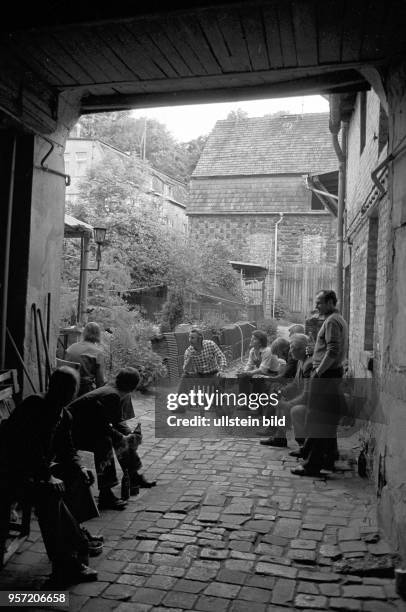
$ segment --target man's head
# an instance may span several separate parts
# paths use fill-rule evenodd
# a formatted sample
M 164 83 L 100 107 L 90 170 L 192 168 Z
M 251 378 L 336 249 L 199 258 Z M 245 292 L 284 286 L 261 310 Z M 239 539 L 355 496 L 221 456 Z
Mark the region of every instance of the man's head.
M 90 322 L 86 324 L 86 325 L 83 331 L 83 340 L 88 342 L 99 343 L 101 339 L 101 330 L 99 325 L 95 322 Z
M 251 339 L 250 346 L 257 349 L 266 347 L 268 343 L 268 339 L 266 333 L 262 331 L 258 330 L 255 330 L 252 334 Z
M 189 336 L 189 341 L 190 345 L 194 348 L 197 348 L 202 345 L 203 339 L 203 334 L 201 330 L 197 328 L 195 328 L 190 331 Z
M 283 338 L 277 338 L 272 342 L 271 347 L 271 353 L 284 360 L 287 361 L 289 350 L 289 341 Z
M 332 313 L 336 308 L 337 300 L 336 293 L 332 290 L 321 290 L 316 296 L 316 305 L 315 303 L 316 308 L 321 315 L 328 315 Z
M 117 375 L 115 381 L 116 386 L 119 391 L 125 393 L 129 393 L 135 390 L 139 383 L 140 379 L 140 375 L 137 369 L 131 367 L 127 367 L 120 370 Z
M 298 324 L 294 324 L 288 328 L 289 336 L 289 340 L 293 334 L 304 334 L 305 330 L 305 329 L 304 325 Z
M 306 349 L 309 343 L 309 337 L 302 333 L 296 333 L 291 336 L 290 341 L 290 348 L 293 358 L 299 361 L 302 361 L 306 359 Z
M 47 397 L 50 401 L 50 402 L 58 411 L 69 404 L 75 397 L 79 388 L 80 377 L 78 371 L 67 366 L 62 366 L 54 371 L 51 376 L 49 382 L 49 387 L 47 393 Z

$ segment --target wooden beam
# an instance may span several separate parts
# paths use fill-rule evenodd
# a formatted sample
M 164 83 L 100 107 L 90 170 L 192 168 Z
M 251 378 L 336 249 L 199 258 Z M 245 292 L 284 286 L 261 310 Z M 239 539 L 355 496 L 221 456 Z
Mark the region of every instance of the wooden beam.
M 102 112 L 112 110 L 122 110 L 134 108 L 150 108 L 156 106 L 165 106 L 191 104 L 207 102 L 234 101 L 298 95 L 312 95 L 316 94 L 363 90 L 369 89 L 369 84 L 359 75 L 351 71 L 346 74 L 338 71 L 337 73 L 326 74 L 288 80 L 281 82 L 266 82 L 241 85 L 237 80 L 232 84 L 227 85 L 227 81 L 224 77 L 225 84 L 214 87 L 202 87 L 202 83 L 196 78 L 194 89 L 188 90 L 181 87 L 182 83 L 180 79 L 176 90 L 171 91 L 139 92 L 118 95 L 115 93 L 109 96 L 87 96 L 82 99 L 81 108 L 82 113 Z

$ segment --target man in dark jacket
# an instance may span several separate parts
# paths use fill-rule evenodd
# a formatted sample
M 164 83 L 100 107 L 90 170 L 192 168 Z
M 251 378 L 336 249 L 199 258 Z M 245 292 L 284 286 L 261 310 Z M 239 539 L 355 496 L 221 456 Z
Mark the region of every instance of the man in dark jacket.
M 93 452 L 95 461 L 99 489 L 100 493 L 98 505 L 100 509 L 108 509 L 123 510 L 126 505 L 124 501 L 116 497 L 111 489 L 118 484 L 113 449 L 114 449 L 123 472 L 129 476 L 130 484 L 130 495 L 137 495 L 139 487 L 148 488 L 154 486 L 156 482 L 148 482 L 143 475 L 138 474 L 138 470 L 143 466 L 136 450 L 143 438 L 139 429 L 133 432 L 125 422 L 126 418 L 133 416 L 130 393 L 137 388 L 139 381 L 139 374 L 136 369 L 128 367 L 120 370 L 113 385 L 106 385 L 90 392 L 78 398 L 68 406 L 73 419 L 73 438 L 77 448 Z
M 71 418 L 65 407 L 77 393 L 79 382 L 78 374 L 70 367 L 61 367 L 50 376 L 49 391 L 43 396 L 37 395 L 26 398 L 0 426 L 0 505 L 1 521 L 8 520 L 10 504 L 17 500 L 26 499 L 35 505 L 44 543 L 53 567 L 52 579 L 70 583 L 97 580 L 97 572 L 88 567 L 89 540 L 79 524 L 99 515 L 90 489 L 91 475 L 80 463 L 71 439 Z

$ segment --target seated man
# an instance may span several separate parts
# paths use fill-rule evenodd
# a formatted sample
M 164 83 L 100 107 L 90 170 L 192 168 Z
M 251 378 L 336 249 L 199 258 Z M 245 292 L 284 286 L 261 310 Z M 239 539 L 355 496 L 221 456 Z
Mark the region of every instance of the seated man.
M 109 509 L 122 510 L 126 507 L 126 503 L 115 496 L 111 489 L 118 484 L 114 458 L 113 448 L 116 452 L 117 458 L 124 473 L 128 473 L 130 480 L 130 495 L 136 495 L 139 491 L 139 487 L 148 488 L 155 486 L 156 482 L 148 482 L 143 475 L 137 474 L 142 465 L 136 450 L 142 439 L 141 433 L 136 429 L 133 433 L 124 420 L 123 409 L 131 402 L 130 393 L 136 389 L 139 383 L 139 372 L 133 368 L 125 368 L 120 370 L 113 385 L 106 385 L 90 392 L 78 398 L 69 405 L 69 411 L 73 418 L 73 438 L 78 449 L 90 451 L 94 453 L 97 476 L 100 493 L 98 505 L 100 509 Z
M 82 341 L 70 345 L 66 351 L 64 359 L 68 361 L 80 364 L 80 385 L 78 397 L 94 389 L 104 385 L 104 356 L 103 349 L 101 345 L 101 330 L 99 325 L 94 322 L 88 322 L 84 328 L 82 336 Z
M 44 543 L 53 568 L 52 577 L 56 582 L 72 583 L 97 580 L 97 572 L 87 566 L 89 551 L 89 534 L 78 525 L 99 515 L 89 487 L 92 483 L 91 475 L 80 463 L 72 442 L 71 433 L 71 418 L 65 408 L 76 394 L 79 384 L 78 374 L 70 367 L 62 367 L 51 374 L 48 391 L 44 396 L 38 395 L 27 397 L 0 426 L 0 504 L 1 522 L 8 524 L 11 503 L 17 500 L 26 500 L 34 504 Z
M 310 340 L 305 334 L 292 334 L 290 341 L 290 349 L 293 359 L 297 360 L 297 370 L 294 382 L 286 386 L 282 392 L 282 397 L 277 408 L 278 416 L 285 415 L 288 427 L 291 417 L 294 428 L 295 437 L 299 444 L 303 444 L 305 435 L 301 425 L 306 411 L 306 405 L 308 389 L 306 384 L 310 377 L 312 369 L 312 358 L 307 356 L 306 349 Z M 287 441 L 285 429 L 279 429 L 274 436 L 266 440 L 259 442 L 263 445 L 283 448 L 287 446 Z

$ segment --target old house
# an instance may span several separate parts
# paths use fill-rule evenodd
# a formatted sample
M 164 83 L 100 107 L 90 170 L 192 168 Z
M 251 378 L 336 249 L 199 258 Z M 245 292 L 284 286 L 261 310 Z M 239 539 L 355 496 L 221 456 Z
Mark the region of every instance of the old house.
M 346 217 L 344 231 L 344 309 L 350 331 L 349 358 L 350 367 L 356 378 L 367 379 L 381 391 L 372 420 L 362 424 L 361 437 L 368 462 L 368 473 L 373 476 L 380 505 L 381 518 L 394 540 L 404 547 L 405 522 L 403 487 L 406 458 L 404 448 L 406 429 L 404 406 L 400 398 L 400 377 L 405 368 L 405 326 L 400 323 L 405 311 L 404 299 L 397 307 L 392 304 L 393 293 L 404 295 L 404 248 L 397 242 L 399 233 L 392 234 L 402 222 L 401 217 L 391 208 L 391 195 L 388 185 L 390 174 L 388 151 L 389 123 L 384 101 L 373 91 L 340 97 L 340 112 L 343 130 L 348 132 L 347 143 Z M 391 259 L 400 256 L 402 263 L 392 271 Z M 392 145 L 392 150 L 403 153 L 398 141 Z M 395 185 L 392 197 L 397 197 Z
M 191 233 L 209 239 L 213 237 L 226 240 L 235 251 L 237 260 L 247 263 L 239 268 L 243 279 L 256 295 L 261 295 L 261 289 L 253 286 L 253 282 L 262 283 L 264 267 L 268 272 L 262 292 L 264 310 L 270 314 L 274 284 L 276 288 L 276 297 L 283 297 L 292 311 L 306 313 L 311 307 L 316 283 L 329 285 L 333 282 L 336 253 L 336 225 L 334 204 L 328 208 L 317 193 L 328 189 L 322 182 L 328 180 L 332 202 L 337 193 L 337 160 L 328 126 L 328 113 L 229 119 L 218 121 L 209 138 L 191 179 L 190 198 L 187 210 Z M 255 267 L 260 270 L 258 278 L 251 276 Z
M 187 231 L 186 203 L 188 195 L 187 187 L 183 182 L 173 178 L 153 168 L 149 162 L 144 162 L 137 158 L 134 161 L 137 172 L 135 179 L 139 184 L 140 197 L 135 199 L 133 204 L 143 206 L 147 211 L 161 219 L 163 223 L 183 234 Z M 71 183 L 66 190 L 66 198 L 68 202 L 75 203 L 79 195 L 81 183 L 85 178 L 89 171 L 109 157 L 119 160 L 129 161 L 131 158 L 129 154 L 98 139 L 79 137 L 76 125 L 71 135 L 67 140 L 64 155 L 66 173 L 70 176 Z

